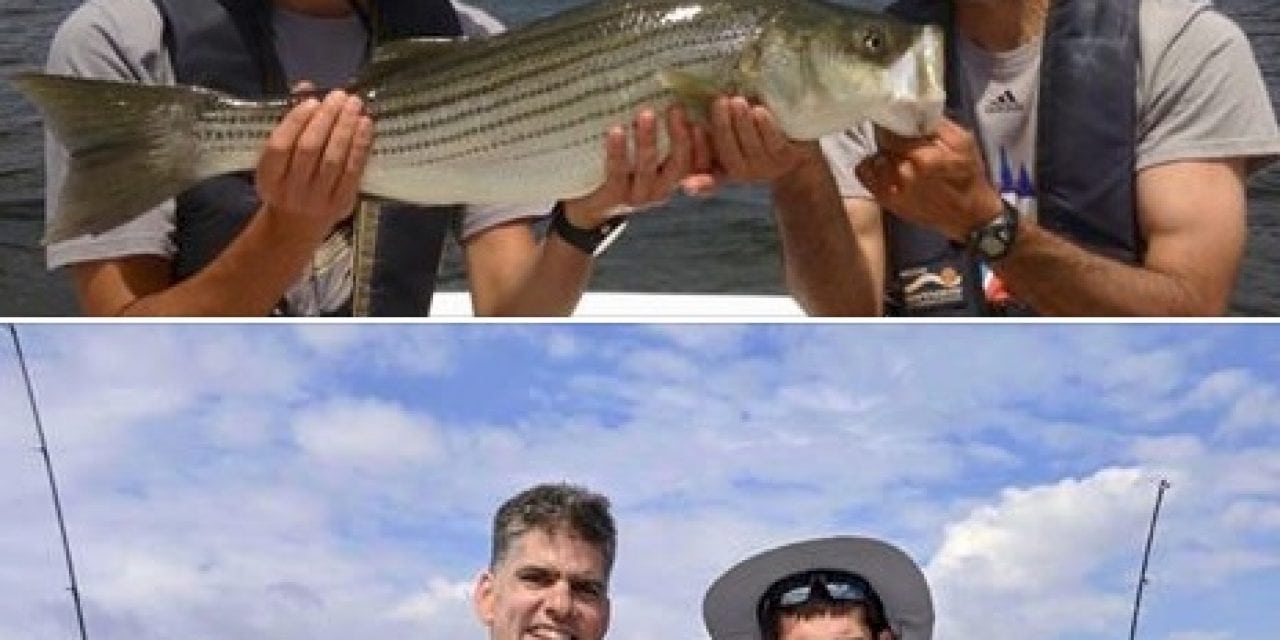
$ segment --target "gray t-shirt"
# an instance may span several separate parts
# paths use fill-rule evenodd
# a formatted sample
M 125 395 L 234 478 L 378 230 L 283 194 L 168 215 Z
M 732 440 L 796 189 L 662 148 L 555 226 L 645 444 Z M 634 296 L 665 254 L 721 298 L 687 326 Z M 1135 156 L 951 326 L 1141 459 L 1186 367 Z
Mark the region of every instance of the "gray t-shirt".
M 173 84 L 175 80 L 171 60 L 163 40 L 163 19 L 152 0 L 88 0 L 71 14 L 58 29 L 50 49 L 47 70 L 52 73 L 129 81 L 147 84 Z M 273 15 L 276 49 L 290 85 L 305 79 L 320 87 L 341 86 L 357 73 L 363 59 L 367 34 L 357 17 L 325 19 L 277 9 Z M 46 248 L 49 269 L 81 262 L 137 255 L 172 257 L 177 250 L 174 242 L 175 208 L 171 200 L 111 232 L 68 240 Z M 350 247 L 329 243 L 319 251 L 311 269 L 286 296 L 290 309 L 307 314 L 333 310 L 350 296 Z M 464 241 L 480 232 L 509 221 L 543 216 L 550 210 L 550 203 L 527 206 L 469 205 L 461 220 L 461 236 Z M 57 213 L 58 196 L 67 168 L 66 151 L 50 134 L 46 146 L 46 217 L 51 220 Z M 466 37 L 482 37 L 501 32 L 502 25 L 482 10 L 455 1 Z
M 1247 39 L 1235 23 L 1199 0 L 1142 0 L 1139 11 L 1140 57 L 1137 93 L 1138 131 L 1137 166 L 1139 170 L 1178 160 L 1249 157 L 1251 171 L 1260 168 L 1280 155 L 1280 134 L 1265 85 Z M 976 112 L 993 184 L 1026 215 L 1035 216 L 1035 154 L 1041 43 L 1036 41 L 1009 52 L 988 53 L 962 37 L 957 46 L 968 82 L 978 100 Z M 872 198 L 852 171 L 863 158 L 875 152 L 874 129 L 869 124 L 852 132 L 823 139 L 822 144 L 844 197 Z

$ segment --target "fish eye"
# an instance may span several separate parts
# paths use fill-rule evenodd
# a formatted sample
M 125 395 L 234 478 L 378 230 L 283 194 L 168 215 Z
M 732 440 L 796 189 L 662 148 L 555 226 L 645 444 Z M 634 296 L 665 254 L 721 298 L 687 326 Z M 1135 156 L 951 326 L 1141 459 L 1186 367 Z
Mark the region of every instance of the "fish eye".
M 863 35 L 862 43 L 864 47 L 869 53 L 876 54 L 881 53 L 885 45 L 885 36 L 883 32 L 875 28 L 869 28 Z

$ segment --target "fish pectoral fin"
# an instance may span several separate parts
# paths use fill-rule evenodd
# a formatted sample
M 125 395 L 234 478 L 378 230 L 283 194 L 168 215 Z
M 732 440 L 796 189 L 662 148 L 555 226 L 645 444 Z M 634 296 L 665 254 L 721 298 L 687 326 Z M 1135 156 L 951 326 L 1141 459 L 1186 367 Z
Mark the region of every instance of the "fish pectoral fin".
M 668 69 L 658 72 L 659 82 L 674 94 L 679 102 L 684 106 L 690 119 L 696 122 L 708 123 L 711 103 L 717 98 L 725 94 L 719 83 L 713 79 L 673 69 Z
M 370 87 L 399 72 L 427 62 L 436 62 L 446 53 L 454 52 L 476 41 L 463 38 L 437 38 L 422 37 L 418 38 L 407 38 L 390 41 L 377 47 L 372 54 L 369 62 L 360 72 L 354 84 L 358 87 Z

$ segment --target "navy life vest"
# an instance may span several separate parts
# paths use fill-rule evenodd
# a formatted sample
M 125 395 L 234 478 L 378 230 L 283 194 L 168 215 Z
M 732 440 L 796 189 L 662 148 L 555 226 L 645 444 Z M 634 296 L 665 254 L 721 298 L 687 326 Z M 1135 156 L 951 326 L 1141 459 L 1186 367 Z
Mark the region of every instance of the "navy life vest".
M 165 21 L 165 39 L 177 82 L 208 87 L 246 98 L 280 97 L 289 93 L 284 72 L 273 48 L 270 0 L 154 0 Z M 369 308 L 371 315 L 398 316 L 426 315 L 429 311 L 443 244 L 451 221 L 459 214 L 459 207 L 417 207 L 384 205 L 378 220 Z M 206 266 L 233 241 L 260 206 L 250 172 L 211 178 L 177 197 L 175 277 L 183 280 Z M 377 26 L 376 42 L 411 36 L 461 37 L 461 21 L 449 0 L 382 0 L 375 3 L 371 23 Z M 350 315 L 350 304 L 339 313 Z
M 1051 0 L 1042 49 L 1036 160 L 1038 190 L 1038 219 L 1040 226 L 1091 251 L 1130 264 L 1138 264 L 1145 249 L 1138 229 L 1135 188 L 1137 129 L 1138 0 Z M 947 316 L 988 315 L 997 312 L 985 302 L 979 262 L 943 235 L 893 215 L 884 216 L 888 259 L 886 278 L 887 312 L 892 315 Z M 959 66 L 951 2 L 944 0 L 900 0 L 885 10 L 910 21 L 947 25 L 947 116 L 977 134 L 976 102 Z M 908 290 L 913 279 L 945 283 L 925 292 Z

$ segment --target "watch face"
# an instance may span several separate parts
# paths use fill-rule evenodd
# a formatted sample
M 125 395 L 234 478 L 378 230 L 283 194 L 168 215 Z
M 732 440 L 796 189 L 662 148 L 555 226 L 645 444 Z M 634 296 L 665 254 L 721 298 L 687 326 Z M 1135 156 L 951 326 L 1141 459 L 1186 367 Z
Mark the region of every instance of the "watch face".
M 987 256 L 996 256 L 1002 253 L 1006 245 L 1005 241 L 1001 238 L 999 234 L 988 234 L 983 237 L 979 245 L 980 251 Z
M 974 232 L 970 238 L 970 248 L 989 260 L 998 260 L 1006 256 L 1011 249 L 1016 235 L 1018 220 L 1018 212 L 1006 203 L 1005 208 L 1001 215 L 984 227 Z

